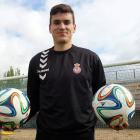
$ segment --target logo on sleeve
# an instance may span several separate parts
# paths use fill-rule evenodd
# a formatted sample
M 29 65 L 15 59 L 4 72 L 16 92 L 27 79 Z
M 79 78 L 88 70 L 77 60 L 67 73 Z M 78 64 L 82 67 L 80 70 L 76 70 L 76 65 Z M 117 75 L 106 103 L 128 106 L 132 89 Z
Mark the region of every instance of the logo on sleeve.
M 46 78 L 46 74 L 49 70 L 50 69 L 45 67 L 47 67 L 47 63 L 49 50 L 48 51 L 44 51 L 41 53 L 40 62 L 39 64 L 40 70 L 37 70 L 37 73 L 39 73 L 39 77 L 42 81 L 43 80 Z
M 76 67 L 73 68 L 73 72 L 77 74 L 81 72 L 80 64 L 77 63 L 73 65 Z

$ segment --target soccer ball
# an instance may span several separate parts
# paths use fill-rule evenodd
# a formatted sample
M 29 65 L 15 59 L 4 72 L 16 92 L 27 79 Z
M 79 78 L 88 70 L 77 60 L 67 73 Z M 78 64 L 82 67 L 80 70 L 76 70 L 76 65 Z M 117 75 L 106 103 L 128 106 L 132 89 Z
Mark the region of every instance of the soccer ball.
M 93 108 L 94 111 L 97 117 L 102 123 L 112 126 L 112 125 L 117 126 L 120 124 L 123 124 L 132 118 L 135 112 L 135 101 L 130 91 L 126 88 L 120 85 L 116 84 L 112 84 L 101 87 L 98 91 L 97 91 L 93 98 L 92 104 Z
M 1 126 L 5 126 L 6 128 L 11 127 L 21 126 L 27 119 L 29 115 L 31 106 L 30 105 L 29 99 L 26 96 L 23 92 L 17 89 L 12 88 L 8 88 L 10 89 L 7 89 L 0 91 L 0 124 Z

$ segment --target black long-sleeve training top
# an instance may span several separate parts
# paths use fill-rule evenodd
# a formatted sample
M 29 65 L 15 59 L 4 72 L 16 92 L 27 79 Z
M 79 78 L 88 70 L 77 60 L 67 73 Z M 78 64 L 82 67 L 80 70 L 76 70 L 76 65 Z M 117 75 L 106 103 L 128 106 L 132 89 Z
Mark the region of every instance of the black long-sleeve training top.
M 29 65 L 28 80 L 27 90 L 27 94 L 31 104 L 31 112 L 28 120 L 33 116 L 39 111 L 37 118 L 37 127 L 38 131 L 43 135 L 47 132 L 58 134 L 75 133 L 82 132 L 87 130 L 95 126 L 97 119 L 93 112 L 92 105 L 92 100 L 93 96 L 99 88 L 105 85 L 106 83 L 105 77 L 103 69 L 102 64 L 98 56 L 93 52 L 87 49 L 82 48 L 72 45 L 72 47 L 65 51 L 55 51 L 53 47 L 49 49 L 39 53 L 32 58 Z

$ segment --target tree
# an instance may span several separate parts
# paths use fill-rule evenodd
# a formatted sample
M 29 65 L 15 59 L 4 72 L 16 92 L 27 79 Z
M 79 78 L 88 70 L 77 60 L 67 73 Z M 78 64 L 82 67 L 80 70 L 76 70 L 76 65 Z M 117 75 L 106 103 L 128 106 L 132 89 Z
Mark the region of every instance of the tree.
M 12 66 L 11 66 L 9 71 L 7 73 L 7 77 L 15 76 L 14 75 L 14 71 Z
M 16 85 L 18 88 L 21 88 L 23 84 L 23 80 L 21 79 L 17 79 L 16 81 L 15 79 Z M 20 69 L 18 67 L 15 71 L 15 76 L 20 76 L 21 74 L 20 73 Z
M 20 76 L 21 74 L 20 73 L 20 69 L 18 67 L 15 72 L 15 76 Z
M 4 75 L 4 77 L 7 77 L 7 72 L 5 72 Z
M 23 80 L 21 79 L 17 79 L 15 80 L 11 80 L 5 81 L 5 85 L 7 85 L 7 87 L 11 88 L 9 87 L 13 88 L 11 87 L 16 88 L 22 88 L 23 86 Z M 14 74 L 14 70 L 12 66 L 10 67 L 10 71 L 9 69 L 7 72 L 5 72 L 3 76 L 6 77 L 16 76 L 20 76 L 21 74 L 20 75 L 20 70 L 18 67 L 15 71 L 15 72 Z
M 16 76 L 20 76 L 21 74 L 20 73 L 20 69 L 18 67 L 15 71 L 15 75 L 14 72 L 14 70 L 12 66 L 10 67 L 10 71 L 9 69 L 7 72 L 5 72 L 3 76 L 6 77 Z M 23 73 L 23 75 L 24 75 L 24 74 Z
M 12 66 L 11 66 L 9 71 L 8 69 L 8 71 L 4 73 L 4 77 L 9 77 L 14 76 L 14 71 Z

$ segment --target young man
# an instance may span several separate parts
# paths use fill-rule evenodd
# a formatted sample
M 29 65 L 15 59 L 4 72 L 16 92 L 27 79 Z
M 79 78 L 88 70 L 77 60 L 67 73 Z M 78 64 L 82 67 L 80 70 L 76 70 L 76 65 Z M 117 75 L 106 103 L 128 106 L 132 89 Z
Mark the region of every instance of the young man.
M 36 140 L 94 140 L 94 129 L 97 119 L 93 112 L 92 105 L 92 100 L 93 96 L 99 88 L 105 85 L 106 83 L 104 72 L 101 61 L 97 55 L 93 52 L 89 50 L 82 48 L 76 46 L 72 44 L 72 34 L 76 32 L 76 27 L 74 15 L 73 11 L 70 6 L 63 4 L 54 6 L 51 10 L 50 15 L 50 21 L 49 30 L 52 35 L 54 42 L 54 46 L 47 50 L 43 51 L 39 53 L 31 59 L 29 67 L 28 79 L 27 92 L 29 99 L 31 103 L 31 112 L 28 120 L 32 117 L 39 111 L 37 118 L 37 131 Z M 124 128 L 120 124 L 120 127 L 113 127 L 111 128 L 119 130 Z M 126 123 L 125 126 L 129 126 Z
M 80 48 L 72 44 L 72 36 L 76 30 L 76 26 L 73 12 L 70 6 L 62 4 L 52 7 L 50 14 L 50 21 L 49 30 L 52 35 L 54 43 L 54 47 L 51 48 L 40 53 L 33 57 L 30 63 L 29 69 L 28 80 L 28 89 L 27 93 L 31 103 L 31 118 L 38 110 L 39 112 L 37 119 L 37 133 L 36 140 L 94 140 L 94 128 L 97 119 L 94 114 L 92 107 L 92 100 L 93 96 L 98 89 L 106 84 L 103 68 L 101 62 L 99 58 L 95 53 L 90 51 L 86 49 Z

